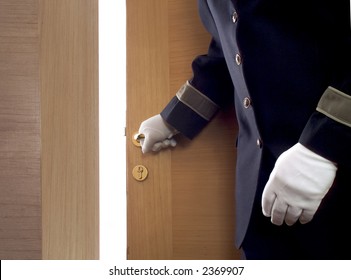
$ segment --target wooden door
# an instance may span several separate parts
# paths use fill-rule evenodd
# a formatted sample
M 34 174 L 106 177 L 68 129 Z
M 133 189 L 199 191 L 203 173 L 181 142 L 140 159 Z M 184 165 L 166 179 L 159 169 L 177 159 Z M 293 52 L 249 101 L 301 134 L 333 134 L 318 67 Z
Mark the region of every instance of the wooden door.
M 172 150 L 165 150 L 155 154 L 142 154 L 139 148 L 133 145 L 132 140 L 133 135 L 138 129 L 141 121 L 160 112 L 184 82 L 191 77 L 191 62 L 195 56 L 206 52 L 210 38 L 202 26 L 198 16 L 196 0 L 127 0 L 127 7 L 127 219 L 128 259 L 239 259 L 239 254 L 234 245 L 235 214 L 234 209 L 235 153 L 236 124 L 233 111 L 221 112 L 201 133 L 196 139 L 190 141 L 181 136 L 177 137 L 178 145 Z M 150 171 L 147 180 L 140 182 L 134 179 L 132 175 L 133 166 L 142 164 Z
M 98 37 L 97 30 L 98 0 L 0 0 L 0 259 L 95 259 L 99 258 L 98 163 Z

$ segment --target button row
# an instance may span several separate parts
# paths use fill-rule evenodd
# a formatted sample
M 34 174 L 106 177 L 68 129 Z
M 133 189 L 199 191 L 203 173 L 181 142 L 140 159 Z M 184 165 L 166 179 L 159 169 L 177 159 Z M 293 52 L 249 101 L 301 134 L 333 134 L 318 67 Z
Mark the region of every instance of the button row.
M 251 100 L 249 97 L 245 97 L 243 100 L 243 104 L 244 108 L 248 109 L 251 105 Z M 238 66 L 242 64 L 242 59 L 241 55 L 237 53 L 235 56 L 235 61 Z M 233 23 L 236 24 L 238 20 L 238 14 L 235 10 L 232 14 L 231 18 Z M 263 144 L 261 139 L 259 137 L 256 141 L 256 143 L 257 147 L 262 148 L 262 146 Z

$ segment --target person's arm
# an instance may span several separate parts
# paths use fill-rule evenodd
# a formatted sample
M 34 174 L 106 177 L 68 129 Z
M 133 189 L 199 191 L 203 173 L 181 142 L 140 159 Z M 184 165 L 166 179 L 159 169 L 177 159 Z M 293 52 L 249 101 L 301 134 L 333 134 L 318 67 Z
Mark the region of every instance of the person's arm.
M 331 83 L 326 88 L 318 104 L 316 104 L 316 110 L 306 125 L 299 142 L 316 153 L 340 165 L 346 165 L 351 167 L 350 156 L 351 152 L 351 51 L 350 5 L 349 1 L 341 1 L 330 6 L 332 14 L 329 28 L 335 32 L 328 32 L 334 34 L 332 38 L 325 38 L 326 41 L 333 46 L 332 56 L 331 61 L 335 61 L 330 66 Z
M 316 107 L 316 111 L 312 114 L 301 135 L 298 143 L 281 155 L 278 159 L 263 192 L 262 199 L 262 210 L 264 215 L 271 218 L 272 223 L 280 225 L 284 222 L 291 226 L 298 220 L 302 223 L 306 223 L 312 220 L 323 198 L 332 186 L 338 167 L 342 166 L 351 167 L 350 154 L 351 150 L 351 34 L 349 16 L 344 13 L 344 17 L 340 19 L 339 35 L 332 39 L 338 50 L 334 55 L 338 57 L 332 71 L 333 75 L 332 82 L 322 95 Z
M 156 150 L 160 148 L 166 148 L 173 145 L 161 144 L 168 139 L 163 136 L 173 137 L 169 135 L 168 130 L 170 127 L 179 133 L 190 139 L 194 138 L 211 120 L 221 107 L 233 102 L 233 87 L 229 72 L 224 58 L 219 39 L 212 17 L 208 9 L 203 9 L 204 5 L 199 5 L 200 9 L 200 13 L 205 26 L 212 36 L 212 39 L 207 54 L 198 56 L 193 60 L 192 65 L 193 76 L 181 86 L 179 90 L 175 95 L 159 114 L 145 120 L 139 130 L 145 137 L 144 143 L 147 143 L 147 147 L 144 151 Z M 151 127 L 155 125 L 165 133 L 154 133 L 158 129 L 153 129 L 145 131 L 144 127 Z

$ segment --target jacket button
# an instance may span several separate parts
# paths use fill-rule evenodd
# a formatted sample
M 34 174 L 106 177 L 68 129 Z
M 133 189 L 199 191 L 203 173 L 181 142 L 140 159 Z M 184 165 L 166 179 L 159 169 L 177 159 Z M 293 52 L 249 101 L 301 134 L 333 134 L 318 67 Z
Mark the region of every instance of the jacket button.
M 236 11 L 234 11 L 232 15 L 232 22 L 235 23 L 236 23 L 238 19 L 238 15 Z
M 237 65 L 241 65 L 242 61 L 242 59 L 240 55 L 241 54 L 236 54 L 235 59 Z
M 257 146 L 260 148 L 262 147 L 262 140 L 258 138 L 256 141 Z
M 245 109 L 246 107 L 246 109 L 250 107 L 251 105 L 251 99 L 249 97 L 245 97 L 243 101 L 243 105 Z

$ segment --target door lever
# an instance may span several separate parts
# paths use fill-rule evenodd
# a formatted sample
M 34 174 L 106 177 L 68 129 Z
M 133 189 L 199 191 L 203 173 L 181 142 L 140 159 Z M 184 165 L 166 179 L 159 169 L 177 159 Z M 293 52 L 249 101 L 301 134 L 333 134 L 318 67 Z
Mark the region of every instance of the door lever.
M 141 147 L 141 145 L 140 140 L 145 138 L 145 135 L 140 133 L 134 133 L 132 138 L 132 142 L 135 146 L 140 147 Z

